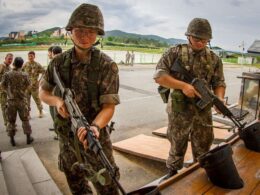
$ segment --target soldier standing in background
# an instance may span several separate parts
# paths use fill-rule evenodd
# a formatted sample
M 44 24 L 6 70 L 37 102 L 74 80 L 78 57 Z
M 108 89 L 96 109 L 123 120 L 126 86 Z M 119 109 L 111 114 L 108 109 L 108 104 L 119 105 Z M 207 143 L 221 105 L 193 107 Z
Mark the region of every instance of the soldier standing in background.
M 11 64 L 13 60 L 13 54 L 11 53 L 7 53 L 5 59 L 5 61 L 1 64 L 0 65 L 0 83 L 2 79 L 2 78 L 4 74 L 5 73 L 11 70 Z M 6 92 L 1 89 L 1 86 L 0 88 L 0 101 L 2 113 L 4 121 L 4 125 L 7 126 L 6 114 L 5 113 L 6 106 L 7 100 L 7 96 Z
M 52 50 L 54 46 L 52 46 L 48 48 L 48 57 L 50 61 L 53 59 Z
M 27 98 L 26 94 L 26 90 L 30 85 L 29 77 L 28 77 L 27 73 L 22 72 L 21 69 L 22 66 L 24 61 L 21 57 L 16 57 L 13 64 L 13 70 L 10 71 L 4 74 L 3 77 L 1 84 L 1 87 L 6 91 L 7 95 L 7 104 L 6 113 L 8 124 L 7 123 L 7 128 L 8 136 L 10 136 L 10 141 L 13 147 L 14 146 L 16 145 L 14 138 L 16 131 L 16 118 L 18 112 L 20 118 L 22 122 L 22 127 L 27 138 L 27 144 L 29 144 L 33 142 L 33 138 L 31 136 L 32 131 L 29 122 L 29 112 Z
M 54 46 L 52 49 L 52 56 L 53 58 L 59 54 L 63 53 L 62 52 L 62 48 L 59 46 Z
M 212 39 L 212 32 L 210 24 L 207 19 L 199 18 L 194 18 L 190 23 L 185 34 L 190 44 L 184 44 L 173 47 L 164 53 L 157 65 L 154 77 L 155 81 L 162 86 L 171 89 L 167 109 L 169 123 L 168 124 L 167 135 L 171 145 L 166 165 L 169 171 L 164 179 L 167 179 L 176 174 L 183 166 L 184 156 L 187 149 L 189 137 L 191 142 L 192 150 L 194 161 L 196 161 L 198 157 L 209 150 L 214 138 L 212 124 L 211 104 L 202 110 L 199 110 L 194 103 L 194 97 L 200 97 L 200 94 L 196 91 L 192 85 L 181 81 L 181 74 L 173 76 L 171 75 L 171 68 L 176 60 L 178 59 L 182 66 L 192 75 L 204 81 L 208 88 L 213 90 L 214 94 L 222 100 L 224 99 L 225 89 L 226 86 L 224 81 L 223 66 L 221 59 L 207 47 L 207 43 Z
M 127 66 L 130 62 L 130 59 L 131 55 L 129 51 L 128 50 L 125 57 L 126 59 L 125 63 Z
M 51 52 L 51 56 L 50 54 L 51 58 L 49 59 L 52 59 L 59 54 L 63 53 L 62 52 L 62 48 L 59 46 L 53 46 Z M 55 113 L 55 107 L 51 106 L 49 106 L 50 113 L 53 120 L 54 123 Z M 49 128 L 50 131 L 54 131 L 55 129 L 55 124 L 53 124 L 53 128 Z M 58 136 L 56 135 L 55 134 L 54 140 L 58 140 Z M 55 94 L 55 88 L 54 90 L 54 96 Z
M 133 50 L 131 55 L 130 53 L 131 62 L 131 66 L 133 66 L 134 65 L 135 55 Z
M 39 63 L 35 61 L 35 53 L 34 51 L 30 51 L 28 54 L 28 62 L 25 63 L 22 69 L 25 72 L 29 75 L 29 77 L 31 84 L 28 90 L 27 89 L 27 94 L 29 110 L 31 110 L 30 103 L 31 96 L 32 96 L 37 106 L 39 113 L 39 118 L 43 117 L 43 108 L 41 102 L 41 101 L 39 98 L 39 76 L 40 74 L 44 74 L 45 70 L 44 69 Z
M 100 160 L 93 151 L 89 150 L 85 139 L 87 132 L 84 127 L 80 127 L 77 131 L 77 135 L 72 134 L 71 124 L 64 100 L 61 95 L 54 95 L 53 91 L 56 86 L 53 75 L 54 66 L 56 67 L 64 84 L 74 92 L 76 101 L 81 111 L 90 125 L 90 131 L 98 138 L 106 156 L 114 168 L 118 178 L 119 176 L 118 166 L 116 166 L 112 152 L 112 144 L 110 138 L 108 124 L 114 113 L 116 105 L 120 103 L 118 92 L 119 88 L 119 78 L 117 65 L 109 56 L 92 46 L 96 41 L 97 35 L 104 35 L 104 26 L 102 13 L 97 6 L 89 4 L 81 4 L 72 14 L 66 28 L 69 33 L 74 46 L 73 48 L 57 56 L 51 61 L 43 78 L 40 84 L 40 98 L 46 103 L 51 106 L 55 106 L 59 114 L 55 118 L 55 126 L 59 136 L 60 149 L 59 160 L 59 167 L 65 174 L 72 194 L 94 194 L 88 184 L 88 180 L 92 182 L 98 194 L 112 194 L 114 195 L 119 194 L 117 186 L 114 184 L 106 171 L 101 174 L 106 181 L 103 185 L 97 180 L 98 172 L 104 168 Z M 84 161 L 85 169 L 83 172 L 78 164 L 81 160 L 80 157 Z M 82 143 L 78 146 L 77 138 Z M 75 149 L 79 146 L 78 150 Z

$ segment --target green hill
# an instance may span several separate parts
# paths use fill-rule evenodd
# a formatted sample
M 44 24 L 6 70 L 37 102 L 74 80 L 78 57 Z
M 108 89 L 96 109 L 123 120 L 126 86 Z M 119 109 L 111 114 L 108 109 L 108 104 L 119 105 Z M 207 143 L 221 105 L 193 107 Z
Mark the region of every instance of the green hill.
M 43 31 L 37 33 L 38 36 L 41 37 L 50 37 L 51 34 L 53 34 L 53 32 L 61 28 L 59 27 L 52 27 L 54 28 L 47 29 Z
M 105 38 L 112 37 L 133 38 L 131 39 L 140 39 L 155 40 L 160 42 L 161 43 L 167 43 L 169 45 L 174 45 L 178 44 L 187 43 L 187 41 L 182 39 L 178 39 L 172 38 L 167 39 L 156 35 L 144 35 L 132 33 L 128 33 L 123 31 L 117 30 L 114 30 L 110 31 L 106 31 Z

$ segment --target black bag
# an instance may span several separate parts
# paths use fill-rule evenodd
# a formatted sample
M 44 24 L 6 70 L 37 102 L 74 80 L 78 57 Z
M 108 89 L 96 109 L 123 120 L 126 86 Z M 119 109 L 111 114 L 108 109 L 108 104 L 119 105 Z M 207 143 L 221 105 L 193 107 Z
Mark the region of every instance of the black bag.
M 246 147 L 251 150 L 258 152 L 260 152 L 260 122 L 255 122 L 247 127 L 241 131 L 239 132 L 239 136 L 244 142 Z
M 232 189 L 238 189 L 243 187 L 244 186 L 244 182 L 243 181 L 240 177 L 237 170 L 232 157 L 233 152 L 231 146 L 228 144 L 226 144 L 215 148 L 204 154 L 199 157 L 199 162 L 200 166 L 204 168 L 211 182 L 215 185 L 223 188 Z

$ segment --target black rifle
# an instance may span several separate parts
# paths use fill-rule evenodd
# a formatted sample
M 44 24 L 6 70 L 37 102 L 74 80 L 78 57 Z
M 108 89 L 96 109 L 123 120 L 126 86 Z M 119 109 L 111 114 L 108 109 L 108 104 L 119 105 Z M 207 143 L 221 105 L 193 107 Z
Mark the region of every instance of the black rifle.
M 202 80 L 195 77 L 184 68 L 179 61 L 179 59 L 176 59 L 171 69 L 171 75 L 175 77 L 174 75 L 181 74 L 180 78 L 176 78 L 192 85 L 195 89 L 201 96 L 201 98 L 197 97 L 195 98 L 196 106 L 200 109 L 202 110 L 209 105 L 214 105 L 223 115 L 228 117 L 238 128 L 238 130 L 242 130 L 246 124 L 247 123 L 241 124 L 232 113 L 218 97 L 212 93 L 212 92 Z
M 107 158 L 104 152 L 100 143 L 96 138 L 93 133 L 90 129 L 90 126 L 86 119 L 79 108 L 74 98 L 74 94 L 73 93 L 69 88 L 65 88 L 63 82 L 61 81 L 59 73 L 57 71 L 55 65 L 54 68 L 54 80 L 61 92 L 61 93 L 69 114 L 70 115 L 70 119 L 73 126 L 73 130 L 74 136 L 77 136 L 77 132 L 78 128 L 82 127 L 86 127 L 87 133 L 86 137 L 88 144 L 88 148 L 96 154 L 100 159 L 103 165 L 106 169 L 114 182 L 118 187 L 123 195 L 127 194 L 119 182 L 116 178 L 116 171 L 117 171 L 111 164 Z

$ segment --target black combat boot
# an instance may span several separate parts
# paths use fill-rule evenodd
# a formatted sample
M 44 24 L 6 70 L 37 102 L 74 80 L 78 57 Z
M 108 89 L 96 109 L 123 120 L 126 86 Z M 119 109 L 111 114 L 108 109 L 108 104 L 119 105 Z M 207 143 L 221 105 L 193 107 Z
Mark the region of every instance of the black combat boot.
M 178 171 L 177 170 L 169 169 L 168 172 L 159 182 L 160 183 L 172 177 L 178 173 Z
M 16 146 L 16 145 L 15 141 L 14 136 L 10 136 L 10 142 L 12 146 Z
M 32 138 L 30 134 L 27 134 L 27 144 L 30 144 L 34 141 L 33 136 Z

